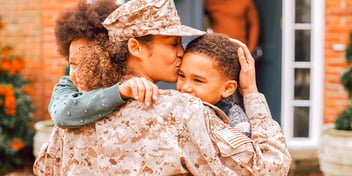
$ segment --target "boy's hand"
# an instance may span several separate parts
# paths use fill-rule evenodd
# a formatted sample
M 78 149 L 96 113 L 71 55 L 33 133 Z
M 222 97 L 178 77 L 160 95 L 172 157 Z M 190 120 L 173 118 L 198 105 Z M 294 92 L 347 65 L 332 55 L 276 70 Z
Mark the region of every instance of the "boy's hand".
M 241 48 L 238 49 L 238 54 L 239 60 L 241 67 L 239 78 L 239 89 L 240 93 L 244 96 L 250 93 L 257 92 L 258 92 L 257 85 L 256 86 L 255 66 L 255 62 L 247 46 L 243 43 L 238 40 L 234 39 L 229 39 L 234 43 L 239 44 Z
M 144 78 L 132 78 L 124 82 L 119 86 L 119 90 L 121 97 L 125 99 L 129 98 L 133 98 L 139 101 L 139 102 L 143 102 L 147 105 L 149 106 L 152 100 L 156 100 L 159 93 L 159 89 L 156 84 Z

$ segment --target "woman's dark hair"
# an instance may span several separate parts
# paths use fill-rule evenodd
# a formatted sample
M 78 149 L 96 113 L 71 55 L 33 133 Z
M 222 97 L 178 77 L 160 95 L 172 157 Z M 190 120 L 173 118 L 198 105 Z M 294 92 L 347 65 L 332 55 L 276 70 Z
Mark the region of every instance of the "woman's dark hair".
M 128 40 L 126 40 L 122 41 L 113 43 L 110 43 L 105 46 L 109 51 L 111 59 L 112 59 L 112 63 L 120 65 L 119 66 L 119 70 L 121 70 L 121 73 L 126 74 L 126 68 L 125 64 L 129 55 L 128 46 Z M 145 35 L 147 36 L 136 37 L 135 39 L 139 41 L 139 42 L 147 47 L 152 47 L 153 35 Z
M 212 34 L 208 34 L 199 37 L 193 40 L 188 44 L 186 48 L 185 53 L 191 53 L 189 52 L 195 53 L 202 54 L 211 58 L 216 62 L 219 69 L 223 74 L 225 76 L 231 79 L 238 81 L 239 77 L 240 65 L 238 60 L 238 56 L 237 52 L 239 48 L 236 44 L 232 43 L 226 35 L 213 33 Z

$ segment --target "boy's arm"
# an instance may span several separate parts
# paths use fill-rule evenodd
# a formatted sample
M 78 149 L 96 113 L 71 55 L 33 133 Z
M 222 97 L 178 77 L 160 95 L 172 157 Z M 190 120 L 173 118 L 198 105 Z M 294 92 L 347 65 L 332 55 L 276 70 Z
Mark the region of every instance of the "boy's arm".
M 221 120 L 225 114 L 221 110 L 213 109 L 214 111 L 203 109 L 193 106 L 191 111 L 185 116 L 189 117 L 186 122 L 187 128 L 190 132 L 190 136 L 192 143 L 204 157 L 204 164 L 209 166 L 216 175 L 256 175 L 260 176 L 269 175 L 287 175 L 291 162 L 291 156 L 288 150 L 283 132 L 281 128 L 277 122 L 273 120 L 264 95 L 259 93 L 251 93 L 244 97 L 245 108 L 252 126 L 252 138 L 248 138 L 235 128 L 230 127 Z M 195 169 L 192 165 L 188 165 L 190 170 Z
M 271 113 L 264 95 L 260 93 L 251 93 L 244 96 L 244 104 L 246 113 L 251 123 L 253 146 L 256 150 L 257 154 L 256 157 L 258 161 L 255 163 L 253 163 L 253 170 L 257 173 L 263 173 L 263 175 L 272 175 L 274 172 L 278 175 L 287 175 L 291 164 L 292 159 L 287 146 L 285 137 L 282 130 L 280 126 L 276 121 L 272 119 Z
M 115 84 L 114 86 L 90 91 L 85 93 L 79 92 L 72 82 L 69 78 L 69 76 L 65 76 L 60 79 L 59 83 L 55 85 L 49 105 L 48 109 L 54 124 L 61 128 L 71 128 L 80 126 L 85 125 L 98 120 L 102 118 L 112 112 L 116 107 L 121 105 L 125 103 L 119 93 L 119 84 Z

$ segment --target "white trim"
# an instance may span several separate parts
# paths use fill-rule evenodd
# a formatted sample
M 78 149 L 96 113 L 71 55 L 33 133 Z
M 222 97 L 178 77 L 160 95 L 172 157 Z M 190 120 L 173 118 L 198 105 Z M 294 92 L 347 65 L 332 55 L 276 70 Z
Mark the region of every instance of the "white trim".
M 282 104 L 281 119 L 282 125 L 289 147 L 294 149 L 299 148 L 316 148 L 319 144 L 319 139 L 322 125 L 323 89 L 323 79 L 324 73 L 323 74 L 324 63 L 324 37 L 325 0 L 311 0 L 311 23 L 295 23 L 295 0 L 283 0 L 282 39 L 282 97 Z M 310 62 L 294 62 L 294 50 L 295 30 L 311 30 L 311 55 Z M 294 68 L 305 68 L 310 69 L 310 100 L 294 100 Z M 310 107 L 309 136 L 308 138 L 301 138 L 293 137 L 293 107 Z
M 290 0 L 283 0 L 282 19 L 282 59 L 282 87 L 281 85 L 282 93 L 281 100 L 282 104 L 281 115 L 281 120 L 283 131 L 289 143 L 291 136 L 293 136 L 293 131 L 292 127 L 293 121 L 293 110 L 291 105 L 291 101 L 289 101 L 293 99 L 292 86 L 294 80 L 292 78 L 294 77 L 292 68 L 293 58 L 293 52 L 292 48 L 294 47 L 294 43 L 291 42 L 294 40 L 293 32 L 294 28 L 293 23 L 294 25 L 294 1 Z
M 307 107 L 311 106 L 311 101 L 309 100 L 294 100 L 292 104 L 293 106 L 298 107 Z
M 298 30 L 307 30 L 311 29 L 311 24 L 305 23 L 298 23 L 294 24 L 295 29 Z
M 323 91 L 324 85 L 324 60 L 325 62 L 324 56 L 325 20 L 325 0 L 312 0 L 312 15 L 313 28 L 312 37 L 311 41 L 313 50 L 311 57 L 313 66 L 311 69 L 311 87 L 310 92 L 312 96 L 311 112 L 310 124 L 311 132 L 310 136 L 312 137 L 312 143 L 314 146 L 318 146 L 320 141 L 319 142 L 321 132 L 321 128 L 323 121 L 323 99 L 324 95 Z
M 312 64 L 310 63 L 312 62 L 294 62 L 293 64 L 293 68 L 310 68 Z

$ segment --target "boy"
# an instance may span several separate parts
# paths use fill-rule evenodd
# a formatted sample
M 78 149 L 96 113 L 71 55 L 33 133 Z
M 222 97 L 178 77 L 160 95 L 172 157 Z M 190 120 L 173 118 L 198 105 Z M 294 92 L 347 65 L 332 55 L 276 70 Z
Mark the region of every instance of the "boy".
M 203 101 L 217 106 L 229 116 L 230 120 L 230 126 L 234 127 L 249 137 L 250 137 L 250 124 L 247 117 L 239 105 L 236 104 L 232 101 L 231 96 L 236 90 L 238 85 L 240 66 L 237 53 L 240 47 L 234 43 L 231 42 L 227 36 L 221 34 L 217 34 L 208 34 L 199 37 L 191 41 L 187 46 L 182 61 L 176 86 L 176 89 L 182 92 L 191 94 L 199 98 Z

